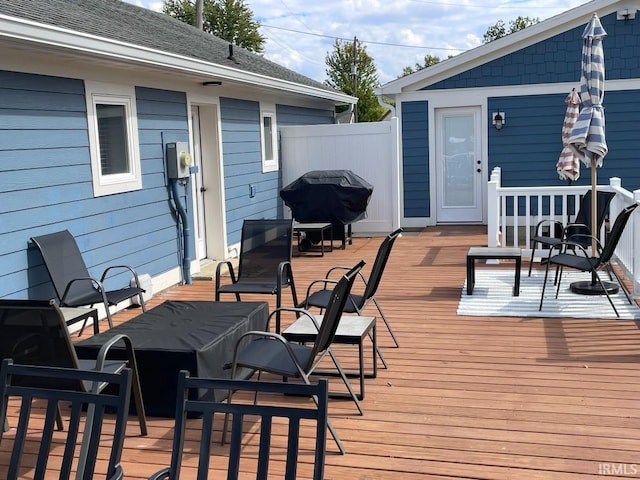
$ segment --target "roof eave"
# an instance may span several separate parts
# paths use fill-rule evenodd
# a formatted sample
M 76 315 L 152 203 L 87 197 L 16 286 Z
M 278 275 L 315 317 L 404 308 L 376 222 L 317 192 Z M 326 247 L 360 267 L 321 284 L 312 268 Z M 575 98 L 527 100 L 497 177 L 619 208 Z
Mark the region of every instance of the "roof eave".
M 344 94 L 268 76 L 245 71 L 240 69 L 123 42 L 10 16 L 0 15 L 0 36 L 28 43 L 55 47 L 80 54 L 87 54 L 114 60 L 146 66 L 150 68 L 181 72 L 186 74 L 231 81 L 276 90 L 328 100 L 338 104 L 357 104 L 357 98 Z
M 518 50 L 530 44 L 530 40 L 535 37 L 546 38 L 586 23 L 594 12 L 599 11 L 609 13 L 615 10 L 615 6 L 620 0 L 594 0 L 519 31 L 462 53 L 456 56 L 417 72 L 384 84 L 375 92 L 379 95 L 387 95 L 391 96 L 425 87 L 500 57 Z

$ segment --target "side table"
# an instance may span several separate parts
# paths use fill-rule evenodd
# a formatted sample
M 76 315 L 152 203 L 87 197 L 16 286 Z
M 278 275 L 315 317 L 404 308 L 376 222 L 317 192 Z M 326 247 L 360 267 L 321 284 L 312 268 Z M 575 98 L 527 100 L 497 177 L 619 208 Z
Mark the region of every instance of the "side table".
M 314 249 L 320 251 L 320 256 L 324 256 L 325 250 L 325 241 L 329 239 L 329 246 L 326 252 L 331 252 L 333 249 L 333 231 L 331 223 L 296 223 L 293 224 L 293 234 L 297 237 L 298 251 L 302 253 L 301 245 L 300 243 L 303 232 L 315 232 L 320 234 L 320 240 L 319 245 Z M 326 237 L 326 232 L 329 232 L 329 238 Z
M 519 296 L 521 263 L 521 249 L 517 248 L 485 247 L 471 247 L 467 254 L 467 295 L 472 295 L 475 282 L 475 260 L 480 259 L 504 259 L 515 260 L 515 278 L 513 292 L 513 296 Z

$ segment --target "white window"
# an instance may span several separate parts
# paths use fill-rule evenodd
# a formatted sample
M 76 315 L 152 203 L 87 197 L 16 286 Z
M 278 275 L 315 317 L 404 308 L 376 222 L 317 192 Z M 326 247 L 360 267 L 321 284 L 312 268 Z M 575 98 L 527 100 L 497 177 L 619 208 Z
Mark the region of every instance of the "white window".
M 271 105 L 270 108 L 261 110 L 261 135 L 263 172 L 269 172 L 278 170 L 278 156 L 277 127 L 275 111 L 275 106 Z
M 140 162 L 135 91 L 133 87 L 121 86 L 85 81 L 91 162 L 94 191 L 94 196 L 100 196 L 142 189 L 141 167 Z

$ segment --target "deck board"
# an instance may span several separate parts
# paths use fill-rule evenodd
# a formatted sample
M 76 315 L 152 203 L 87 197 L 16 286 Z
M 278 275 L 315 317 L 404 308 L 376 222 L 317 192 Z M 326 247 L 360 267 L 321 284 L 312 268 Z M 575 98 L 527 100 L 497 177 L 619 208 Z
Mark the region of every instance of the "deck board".
M 639 322 L 624 320 L 603 320 L 456 316 L 456 310 L 465 277 L 466 250 L 486 243 L 485 227 L 428 227 L 422 232 L 403 235 L 396 243 L 377 297 L 399 340 L 401 348 L 395 348 L 380 319 L 378 323 L 378 341 L 390 368 L 379 370 L 377 379 L 367 379 L 364 416 L 358 416 L 352 401 L 330 400 L 330 416 L 348 451 L 345 456 L 338 455 L 330 436 L 327 441 L 326 479 L 533 479 L 574 480 L 594 477 L 615 469 L 607 478 L 640 478 L 640 343 Z M 149 437 L 139 437 L 135 417 L 131 418 L 122 462 L 127 479 L 143 479 L 169 462 L 173 420 L 149 418 Z M 357 238 L 344 250 L 336 249 L 323 257 L 295 256 L 292 264 L 300 298 L 304 295 L 307 285 L 332 265 L 353 265 L 362 258 L 368 262 L 363 271 L 368 274 L 381 238 Z M 213 300 L 213 281 L 197 280 L 193 284 L 173 288 L 155 295 L 150 307 L 168 299 Z M 341 363 L 353 367 L 357 362 L 355 347 L 336 346 Z M 0 479 L 6 462 L 12 432 L 0 446 Z M 116 324 L 141 313 L 137 308 L 115 314 Z M 309 478 L 309 451 L 303 460 L 300 478 Z M 276 299 L 266 296 L 247 296 L 245 300 L 270 301 L 272 309 Z M 247 434 L 247 453 L 251 453 L 252 434 Z M 213 452 L 225 456 L 225 447 L 215 447 Z M 290 304 L 289 292 L 284 293 L 283 304 Z M 332 387 L 339 389 L 339 380 L 332 379 Z M 364 312 L 375 316 L 375 307 Z

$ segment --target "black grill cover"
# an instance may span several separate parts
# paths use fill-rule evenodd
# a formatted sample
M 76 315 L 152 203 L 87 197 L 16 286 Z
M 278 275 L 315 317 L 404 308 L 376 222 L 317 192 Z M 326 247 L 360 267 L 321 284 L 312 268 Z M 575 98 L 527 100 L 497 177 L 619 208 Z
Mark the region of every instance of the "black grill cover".
M 280 195 L 285 203 L 292 211 L 293 218 L 299 222 L 328 222 L 335 224 L 347 225 L 365 217 L 368 203 L 374 187 L 350 170 L 318 170 L 306 173 L 280 191 Z

